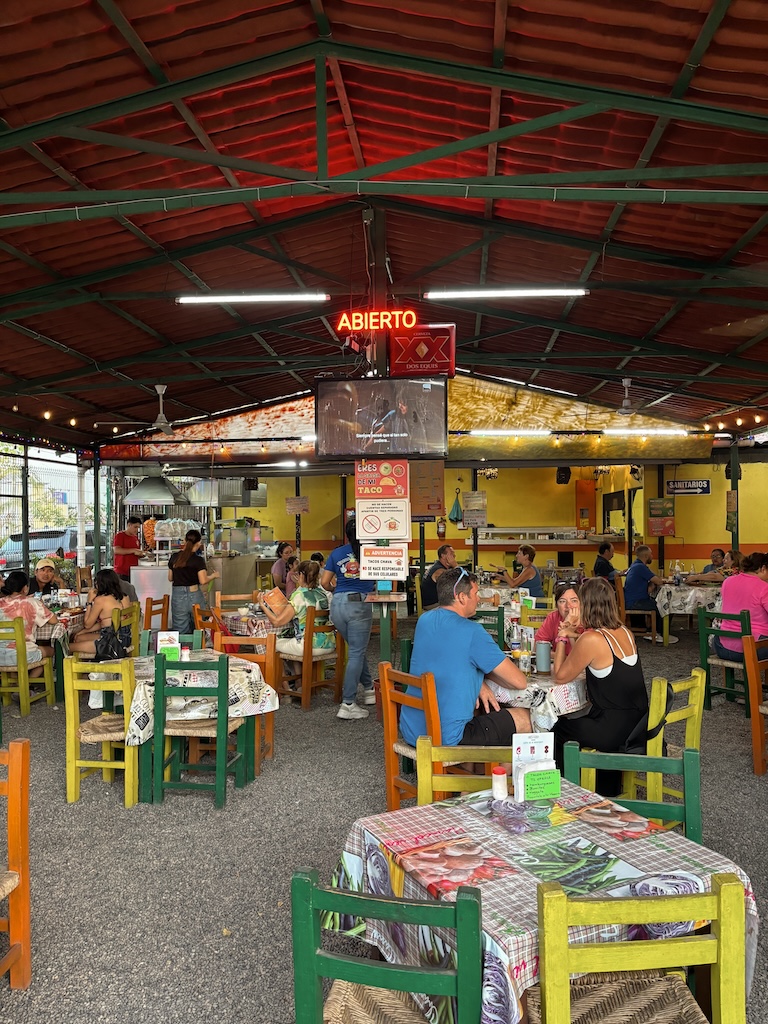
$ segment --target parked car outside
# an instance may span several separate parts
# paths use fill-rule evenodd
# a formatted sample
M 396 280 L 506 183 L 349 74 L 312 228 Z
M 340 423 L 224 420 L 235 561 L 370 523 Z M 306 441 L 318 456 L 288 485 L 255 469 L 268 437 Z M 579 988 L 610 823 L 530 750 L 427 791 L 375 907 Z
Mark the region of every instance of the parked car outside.
M 29 531 L 29 552 L 31 567 L 24 566 L 22 560 L 22 533 L 12 533 L 0 547 L 0 571 L 8 571 L 18 569 L 29 570 L 41 557 L 57 555 L 75 561 L 77 550 L 77 527 L 63 527 Z M 93 538 L 93 528 L 86 528 L 85 564 L 92 564 L 94 555 Z M 101 550 L 101 563 L 105 562 L 106 548 L 102 543 Z

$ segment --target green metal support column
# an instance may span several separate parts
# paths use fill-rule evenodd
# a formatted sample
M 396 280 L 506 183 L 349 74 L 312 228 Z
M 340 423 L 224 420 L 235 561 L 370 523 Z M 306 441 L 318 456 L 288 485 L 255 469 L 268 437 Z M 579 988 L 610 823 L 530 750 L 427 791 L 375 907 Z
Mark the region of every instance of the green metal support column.
M 113 557 L 110 557 L 112 545 L 112 532 L 110 528 L 112 521 L 113 488 L 112 473 L 112 468 L 108 467 L 107 471 L 106 490 L 106 509 L 105 518 L 108 531 L 105 548 L 106 564 L 113 564 Z
M 93 464 L 94 482 L 93 480 L 94 494 L 94 524 L 93 531 L 94 553 L 94 572 L 98 572 L 101 567 L 101 531 L 100 494 L 100 456 L 97 450 L 94 454 Z
M 740 468 L 738 444 L 735 440 L 730 447 L 730 479 L 731 486 L 730 490 L 733 495 L 734 514 L 732 522 L 731 537 L 731 546 L 733 550 L 739 551 L 739 510 L 738 506 L 739 472 Z
M 28 490 L 29 475 L 28 446 L 24 443 L 23 449 L 22 484 L 21 504 L 22 518 L 22 563 L 25 571 L 28 572 L 30 563 L 29 534 L 30 528 L 29 505 L 29 488 Z

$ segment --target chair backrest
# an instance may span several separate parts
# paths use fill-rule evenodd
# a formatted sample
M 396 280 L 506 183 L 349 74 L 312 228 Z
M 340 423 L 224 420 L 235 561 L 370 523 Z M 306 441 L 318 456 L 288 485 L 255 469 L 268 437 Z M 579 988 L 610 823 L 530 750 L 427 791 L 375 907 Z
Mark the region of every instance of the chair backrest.
M 78 593 L 89 590 L 93 587 L 93 570 L 92 566 L 78 566 L 76 569 L 76 588 Z
M 423 736 L 417 739 L 417 803 L 421 805 L 433 803 L 437 794 L 452 793 L 478 792 L 490 789 L 490 780 L 487 775 L 479 776 L 471 774 L 446 774 L 434 771 L 436 767 L 442 767 L 443 762 L 466 762 L 483 763 L 489 766 L 512 762 L 512 746 L 492 746 L 482 747 L 434 745 L 431 738 Z
M 623 623 L 626 621 L 626 610 L 624 594 L 624 588 L 623 577 L 616 575 L 613 582 L 615 586 L 617 605 L 619 617 Z
M 505 650 L 504 621 L 504 608 L 499 606 L 496 610 L 484 609 L 478 609 L 473 620 L 480 622 L 483 627 L 495 637 L 497 643 L 501 650 Z
M 438 745 L 441 741 L 441 731 L 434 676 L 431 672 L 418 676 L 395 670 L 389 662 L 380 662 L 379 675 L 384 736 L 384 752 L 387 806 L 390 811 L 400 806 L 399 794 L 412 797 L 416 795 L 416 788 L 411 782 L 399 775 L 399 759 L 394 747 L 398 739 L 398 727 L 400 710 L 404 705 L 424 711 L 427 732 Z M 405 688 L 410 688 L 412 692 L 407 692 Z
M 683 803 L 657 801 L 621 799 L 621 805 L 647 818 L 682 823 L 687 838 L 698 843 L 702 842 L 700 755 L 698 751 L 685 749 L 681 758 L 599 752 L 581 750 L 576 742 L 567 742 L 564 748 L 564 778 L 579 786 L 581 769 L 588 768 L 618 771 L 656 773 L 671 775 L 681 775 L 683 779 Z
M 196 630 L 190 634 L 179 634 L 179 644 L 190 646 L 195 651 L 204 649 L 203 630 Z M 140 656 L 146 656 L 155 651 L 150 652 L 150 647 L 152 630 L 146 629 L 141 631 L 139 651 Z
M 766 752 L 765 715 L 759 710 L 765 703 L 763 696 L 763 675 L 768 669 L 768 639 L 756 640 L 751 634 L 743 637 L 744 661 L 751 712 L 751 724 L 753 759 L 753 769 L 756 775 L 766 774 L 767 763 Z
M 255 603 L 258 591 L 254 590 L 246 594 L 224 594 L 217 590 L 214 597 L 215 608 L 221 608 L 238 607 L 246 604 Z
M 221 630 L 222 625 L 221 620 L 217 614 L 213 609 L 206 609 L 196 604 L 192 606 L 193 619 L 195 630 L 203 630 L 208 629 L 214 631 Z
M 554 599 L 554 577 L 550 575 L 542 577 L 542 586 L 545 598 L 550 599 Z
M 416 607 L 417 617 L 421 615 L 423 611 L 423 597 L 421 587 L 421 583 L 422 579 L 421 574 L 416 574 L 414 578 Z
M 132 602 L 125 608 L 117 608 L 112 611 L 112 625 L 116 631 L 120 628 L 126 626 L 130 628 L 131 634 L 131 653 L 134 657 L 140 649 L 140 634 L 141 608 L 139 602 Z
M 10 742 L 7 749 L 0 749 L 0 764 L 7 767 L 6 777 L 0 781 L 0 797 L 6 797 L 7 855 L 7 871 L 18 873 L 18 884 L 13 895 L 13 911 L 9 906 L 10 928 L 7 920 L 3 930 L 10 933 L 12 945 L 3 959 L 2 973 L 9 971 L 13 987 L 19 989 L 28 987 L 31 980 L 31 967 L 29 949 L 30 880 L 29 859 L 29 795 L 30 739 L 17 739 Z
M 539 967 L 541 978 L 542 1018 L 549 1024 L 571 1024 L 569 973 L 580 973 L 677 968 L 700 964 L 711 964 L 713 1024 L 743 1024 L 746 1018 L 745 973 L 745 924 L 744 887 L 735 874 L 717 874 L 712 877 L 712 892 L 693 895 L 596 899 L 567 896 L 558 882 L 539 883 L 538 889 L 539 933 Z M 664 938 L 569 943 L 568 928 L 621 924 L 644 925 L 699 921 L 711 921 L 710 931 Z
M 652 681 L 648 721 L 649 732 L 655 731 L 657 725 L 663 723 L 656 736 L 648 739 L 646 753 L 650 756 L 661 756 L 663 751 L 664 733 L 666 726 L 683 721 L 686 722 L 684 748 L 701 750 L 701 735 L 706 679 L 706 671 L 700 668 L 694 668 L 690 677 L 669 683 L 664 677 L 654 677 Z M 666 713 L 668 686 L 672 688 L 675 695 L 686 694 L 686 703 Z
M 226 637 L 226 645 L 229 653 L 237 657 L 259 665 L 266 683 L 276 689 L 280 661 L 276 648 L 277 636 L 274 632 L 264 637 L 254 637 L 230 636 Z M 213 646 L 216 651 L 224 651 L 224 638 L 222 632 L 216 632 L 213 639 Z M 261 652 L 255 648 L 265 648 Z
M 125 728 L 127 732 L 130 718 L 130 708 L 135 688 L 135 671 L 133 658 L 125 658 L 118 661 L 98 664 L 98 679 L 89 678 L 94 674 L 94 664 L 91 660 L 82 662 L 78 653 L 63 660 L 64 676 L 65 711 L 68 735 L 75 735 L 80 723 L 79 692 L 94 689 L 110 693 L 121 692 L 123 696 L 123 711 Z M 110 708 L 114 698 L 109 697 Z
M 155 658 L 155 699 L 154 703 L 155 733 L 156 738 L 163 735 L 166 712 L 166 698 L 175 696 L 186 697 L 205 697 L 217 700 L 217 744 L 222 743 L 226 748 L 228 727 L 228 659 L 223 655 L 214 662 L 208 661 L 190 661 L 183 664 L 184 673 L 204 672 L 216 674 L 216 682 L 208 685 L 182 685 L 167 681 L 167 672 L 179 669 L 179 662 L 167 662 L 164 654 L 157 654 Z
M 170 598 L 167 594 L 158 599 L 154 599 L 150 597 L 146 598 L 144 608 L 143 630 L 151 630 L 153 625 L 152 619 L 159 614 L 160 618 L 159 628 L 165 630 L 169 628 Z
M 323 1024 L 322 978 L 331 977 L 389 990 L 457 997 L 456 1024 L 477 1024 L 481 1016 L 482 983 L 481 904 L 479 890 L 463 886 L 457 890 L 455 903 L 398 899 L 394 897 L 372 896 L 319 886 L 317 870 L 305 869 L 294 874 L 291 888 L 295 1015 L 296 1024 Z M 409 967 L 331 952 L 322 948 L 321 920 L 329 913 L 455 930 L 456 967 Z
M 709 636 L 731 639 L 751 635 L 751 619 L 749 611 L 745 610 L 739 613 L 725 613 L 717 611 L 711 611 L 699 606 L 698 611 L 698 623 L 701 667 L 706 667 L 708 659 L 712 653 L 709 646 Z M 721 620 L 739 621 L 739 630 L 723 630 L 714 624 Z
M 22 673 L 28 669 L 26 649 L 25 624 L 23 617 L 19 616 L 11 620 L 0 619 L 0 643 L 14 643 L 16 651 L 16 666 L 5 665 L 0 667 L 0 673 L 4 670 L 15 672 L 20 669 Z
M 535 630 L 540 627 L 551 612 L 545 609 L 530 609 L 524 606 L 521 609 L 521 626 L 532 626 Z

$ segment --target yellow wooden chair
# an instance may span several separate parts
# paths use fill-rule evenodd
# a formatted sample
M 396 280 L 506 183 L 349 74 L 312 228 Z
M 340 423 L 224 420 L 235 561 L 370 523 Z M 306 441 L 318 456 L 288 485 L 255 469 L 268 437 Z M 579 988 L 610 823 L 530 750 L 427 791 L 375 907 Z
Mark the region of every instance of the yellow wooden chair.
M 550 610 L 542 609 L 530 609 L 524 606 L 521 609 L 521 626 L 531 626 L 536 630 L 541 626 L 550 613 Z
M 414 578 L 416 609 L 417 618 L 420 617 L 423 612 L 423 597 L 421 587 L 421 580 L 422 578 L 420 574 L 416 574 Z
M 93 566 L 78 566 L 76 569 L 76 589 L 79 594 L 84 591 L 88 591 L 93 588 Z
M 274 580 L 270 573 L 267 573 L 256 576 L 257 590 L 266 591 L 274 588 Z
M 542 578 L 542 586 L 545 598 L 553 601 L 553 608 L 554 606 L 554 591 L 555 581 L 553 576 L 549 575 Z
M 746 1020 L 744 887 L 735 874 L 717 874 L 712 877 L 712 892 L 693 895 L 596 899 L 568 897 L 559 882 L 538 884 L 540 985 L 528 990 L 527 1006 L 530 1024 L 569 1024 L 588 1011 L 590 1020 L 608 1017 L 626 1023 L 658 1020 L 706 1024 L 706 1019 L 679 973 L 665 974 L 661 970 L 711 964 L 712 1024 L 743 1024 Z M 648 925 L 699 921 L 711 921 L 710 930 L 676 937 L 611 941 L 580 941 L 569 942 L 569 926 L 579 928 L 615 925 Z M 587 974 L 569 981 L 569 974 Z M 669 1011 L 680 1008 L 676 1017 Z
M 326 611 L 321 611 L 317 618 L 323 620 L 316 623 L 317 608 L 308 607 L 304 635 L 303 655 L 300 662 L 302 670 L 296 674 L 279 675 L 277 690 L 282 695 L 300 698 L 302 709 L 307 712 L 310 707 L 311 697 L 314 690 L 326 687 L 333 689 L 335 702 L 340 704 L 346 656 L 346 647 L 343 637 L 333 626 Z M 313 651 L 312 646 L 312 638 L 315 633 L 334 633 L 336 646 Z M 329 662 L 335 663 L 334 675 L 326 679 L 325 668 Z M 300 661 L 295 656 L 281 653 L 280 657 L 283 661 L 294 662 Z M 291 689 L 291 682 L 297 688 Z M 230 642 L 227 636 L 225 643 Z
M 29 715 L 31 704 L 44 698 L 50 706 L 55 703 L 53 659 L 44 657 L 42 662 L 28 664 L 24 625 L 24 621 L 20 616 L 12 620 L 0 620 L 0 643 L 14 643 L 16 648 L 15 665 L 0 665 L 0 693 L 3 705 L 10 705 L 12 693 L 17 693 L 19 698 L 20 713 L 23 717 Z M 40 666 L 44 669 L 41 677 L 33 676 L 31 680 L 44 682 L 43 688 L 33 694 L 30 691 L 30 670 Z
M 0 976 L 8 972 L 10 989 L 27 989 L 31 981 L 31 925 L 29 857 L 29 787 L 30 743 L 29 739 L 11 740 L 7 750 L 0 750 L 0 764 L 7 767 L 6 778 L 0 781 L 0 796 L 7 797 L 7 870 L 0 871 L 0 898 L 8 900 L 8 917 L 0 920 L 0 930 L 8 935 L 9 948 L 0 960 Z
M 259 665 L 266 683 L 277 691 L 280 671 L 280 661 L 276 649 L 277 634 L 271 632 L 266 638 L 262 637 L 223 636 L 220 631 L 214 634 L 213 644 L 214 650 L 223 651 L 225 644 L 229 649 L 229 654 L 236 647 L 236 657 Z M 272 760 L 274 753 L 274 724 L 275 712 L 254 716 L 255 727 L 254 774 L 260 775 L 263 760 L 267 759 Z M 193 744 L 197 744 L 200 751 L 204 750 L 204 740 L 189 738 L 189 759 L 192 764 L 195 760 Z M 215 741 L 209 748 L 215 750 Z
M 138 656 L 140 648 L 141 616 L 141 605 L 137 602 L 133 602 L 126 608 L 116 608 L 112 613 L 112 623 L 116 632 L 123 627 L 129 627 L 131 638 L 130 653 L 132 657 Z
M 170 612 L 170 598 L 167 594 L 158 599 L 146 598 L 144 607 L 143 630 L 151 630 L 153 627 L 153 620 L 156 616 L 160 615 L 159 629 L 164 630 L 168 630 L 169 626 Z
M 750 634 L 742 638 L 744 650 L 744 661 L 751 713 L 751 730 L 754 774 L 765 775 L 768 764 L 766 753 L 766 719 L 768 715 L 768 701 L 763 696 L 763 676 L 768 670 L 768 640 L 757 640 Z
M 125 745 L 135 684 L 134 661 L 130 658 L 111 663 L 101 663 L 94 667 L 94 663 L 81 661 L 75 656 L 64 659 L 64 678 L 66 733 L 66 775 L 67 803 L 79 801 L 81 780 L 101 770 L 105 782 L 113 782 L 115 769 L 125 771 L 125 807 L 132 807 L 138 801 L 138 747 Z M 123 701 L 122 713 L 104 712 L 84 722 L 80 718 L 80 692 L 92 689 L 122 693 Z M 101 743 L 102 755 L 100 760 L 81 758 L 81 744 Z M 117 758 L 117 751 L 122 751 L 122 758 Z M 98 679 L 89 678 L 91 674 L 98 675 Z
M 450 774 L 434 771 L 436 765 L 465 762 L 482 763 L 487 765 L 489 771 L 495 765 L 512 763 L 512 747 L 500 746 L 477 747 L 463 746 L 447 746 L 433 745 L 432 738 L 422 736 L 417 739 L 416 753 L 417 777 L 417 805 L 431 804 L 436 799 L 442 799 L 444 793 L 454 794 L 484 791 L 491 789 L 491 780 L 488 775 L 460 774 Z

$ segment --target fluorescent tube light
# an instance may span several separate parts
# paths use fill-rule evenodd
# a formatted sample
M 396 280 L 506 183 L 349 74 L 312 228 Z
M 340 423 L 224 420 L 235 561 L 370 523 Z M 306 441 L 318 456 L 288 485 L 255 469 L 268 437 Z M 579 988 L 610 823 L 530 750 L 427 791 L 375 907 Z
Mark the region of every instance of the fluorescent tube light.
M 330 295 L 326 293 L 302 292 L 292 292 L 290 293 L 254 293 L 232 294 L 208 294 L 184 296 L 179 296 L 175 299 L 177 304 L 215 304 L 306 302 L 325 302 L 330 299 Z
M 681 429 L 665 429 L 661 428 L 633 429 L 607 428 L 603 430 L 603 434 L 607 436 L 625 437 L 646 436 L 669 437 L 684 437 L 688 436 L 688 431 Z
M 527 298 L 550 297 L 579 297 L 589 294 L 587 289 L 570 287 L 557 288 L 545 287 L 540 288 L 530 287 L 526 288 L 473 288 L 426 291 L 423 297 L 428 300 L 435 300 L 465 298 Z
M 468 431 L 470 436 L 484 437 L 545 437 L 550 436 L 552 432 L 548 429 L 476 429 Z

